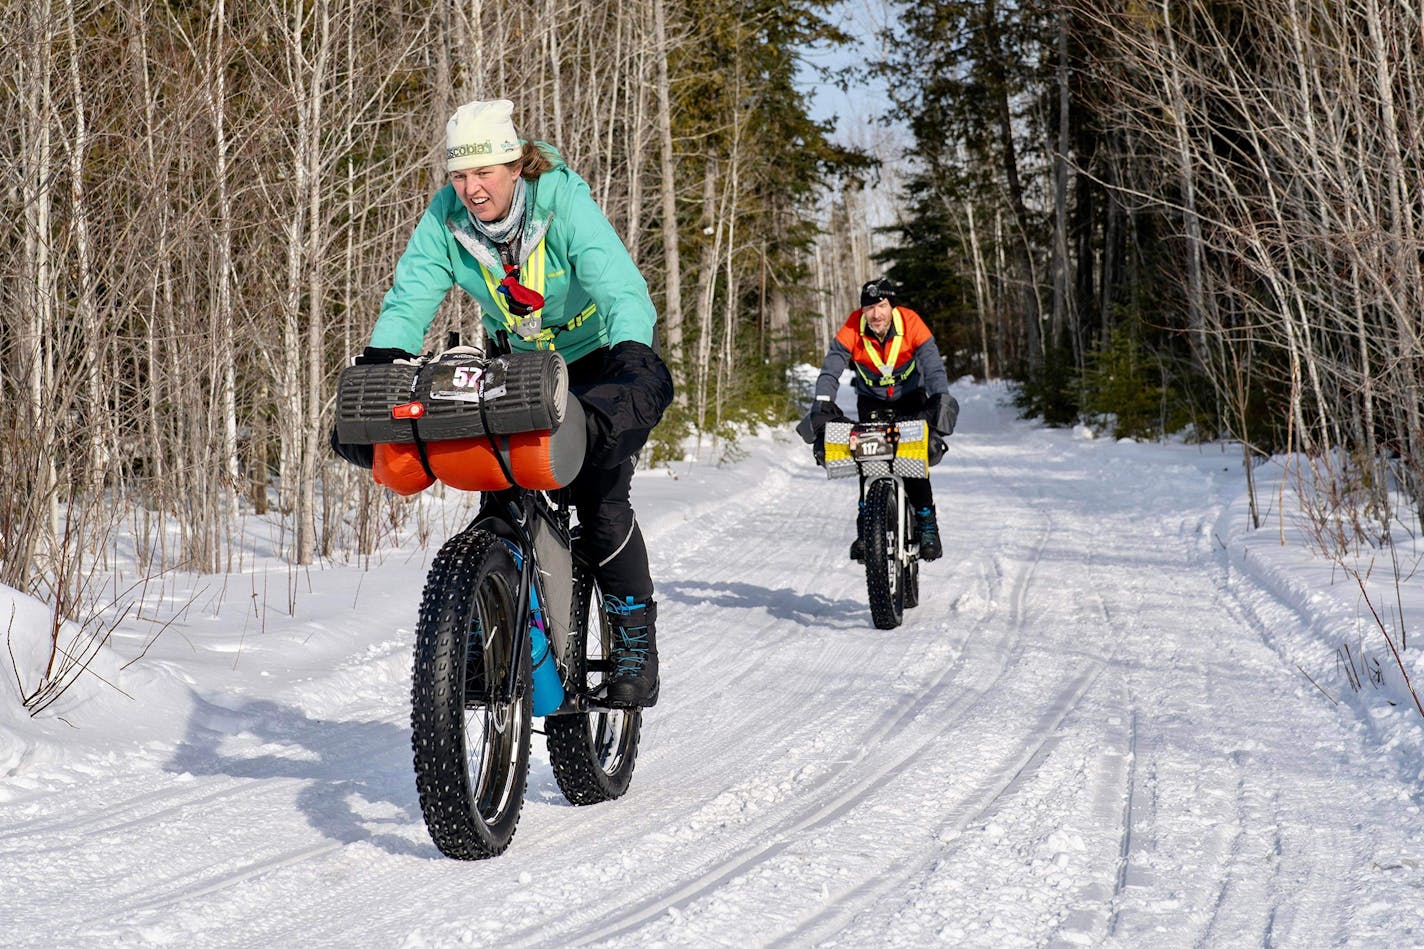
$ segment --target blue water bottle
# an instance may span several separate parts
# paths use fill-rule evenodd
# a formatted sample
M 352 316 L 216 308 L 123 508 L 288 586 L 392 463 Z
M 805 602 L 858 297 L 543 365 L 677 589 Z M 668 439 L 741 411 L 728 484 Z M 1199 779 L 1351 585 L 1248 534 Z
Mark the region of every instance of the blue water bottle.
M 543 616 L 535 591 L 531 587 L 530 594 L 531 617 L 530 622 L 530 636 L 533 686 L 532 693 L 532 715 L 545 716 L 557 710 L 563 702 L 564 693 L 548 638 L 545 631 Z

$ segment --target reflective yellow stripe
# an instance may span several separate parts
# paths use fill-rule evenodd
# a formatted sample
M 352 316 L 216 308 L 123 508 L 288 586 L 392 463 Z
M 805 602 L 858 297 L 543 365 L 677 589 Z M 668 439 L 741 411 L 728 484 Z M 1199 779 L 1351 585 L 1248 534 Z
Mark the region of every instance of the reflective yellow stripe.
M 563 326 L 551 327 L 542 327 L 539 333 L 528 339 L 538 350 L 554 350 L 556 333 L 575 329 L 585 323 L 596 311 L 596 304 L 591 303 Z M 521 270 L 521 276 L 530 278 L 524 285 L 543 295 L 547 284 L 545 240 L 541 240 Z M 494 279 L 482 263 L 480 269 L 491 297 L 494 301 L 508 329 L 512 332 L 521 320 L 509 311 L 506 297 L 498 291 L 498 280 Z M 542 317 L 542 308 L 532 314 Z
M 873 334 L 867 334 L 867 320 L 862 312 L 861 335 L 863 344 L 870 359 L 880 373 L 880 385 L 890 386 L 896 381 L 894 368 L 898 360 L 904 338 L 902 317 L 898 308 L 892 308 L 892 318 L 895 338 L 887 358 L 882 360 Z M 862 369 L 862 375 L 869 384 L 874 384 L 868 375 Z
M 545 239 L 541 240 L 520 270 L 521 283 L 543 296 L 545 290 L 546 280 L 546 254 Z M 498 291 L 498 285 L 504 274 L 494 277 L 482 262 L 479 267 L 491 297 L 504 320 L 507 329 L 513 331 L 521 319 L 515 316 L 509 311 L 505 296 Z M 542 308 L 530 315 L 542 317 Z M 543 339 L 544 330 L 536 339 Z
M 562 327 L 545 327 L 535 336 L 530 341 L 534 343 L 536 348 L 542 350 L 556 350 L 556 333 L 572 330 L 583 324 L 596 310 L 595 304 L 591 304 Z
M 591 303 L 564 326 L 565 330 L 572 330 L 582 325 L 590 317 L 596 312 L 596 304 Z

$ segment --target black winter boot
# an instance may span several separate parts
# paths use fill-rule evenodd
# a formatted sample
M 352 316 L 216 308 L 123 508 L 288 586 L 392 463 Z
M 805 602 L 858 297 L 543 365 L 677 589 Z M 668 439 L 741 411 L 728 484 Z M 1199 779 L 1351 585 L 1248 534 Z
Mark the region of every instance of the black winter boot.
M 938 559 L 942 554 L 942 547 L 937 524 L 934 505 L 929 505 L 916 511 L 919 540 L 919 557 L 925 561 L 932 561 Z
M 639 603 L 633 596 L 621 597 L 605 596 L 604 608 L 612 627 L 612 646 L 609 657 L 612 667 L 607 679 L 606 700 L 609 706 L 624 708 L 650 707 L 656 704 L 659 693 L 658 663 L 655 636 L 656 604 L 651 598 Z

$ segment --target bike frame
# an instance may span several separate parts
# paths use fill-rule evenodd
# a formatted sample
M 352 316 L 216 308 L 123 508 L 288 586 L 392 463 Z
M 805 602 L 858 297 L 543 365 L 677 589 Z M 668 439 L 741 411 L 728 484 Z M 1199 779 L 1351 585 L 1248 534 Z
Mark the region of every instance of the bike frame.
M 859 501 L 863 506 L 872 485 L 883 480 L 891 480 L 895 483 L 897 523 L 904 525 L 908 499 L 903 477 L 897 475 L 890 471 L 867 476 L 865 472 L 866 464 L 856 460 L 859 471 Z M 893 416 L 881 417 L 877 413 L 863 423 L 856 423 L 857 429 L 861 424 L 883 428 L 891 433 L 892 447 L 898 452 L 898 438 L 894 427 L 897 420 Z M 906 563 L 918 557 L 918 545 L 912 545 L 904 530 L 896 531 L 898 539 L 897 559 Z
M 473 526 L 489 530 L 508 544 L 520 569 L 520 582 L 517 596 L 516 643 L 511 655 L 520 656 L 531 651 L 530 625 L 532 618 L 531 598 L 548 617 L 547 598 L 535 547 L 532 526 L 536 518 L 544 519 L 553 529 L 555 538 L 570 553 L 575 577 L 591 575 L 591 567 L 574 542 L 569 504 L 566 498 L 550 499 L 545 492 L 522 488 L 513 488 L 493 494 L 495 500 L 479 512 Z M 616 710 L 597 702 L 587 693 L 587 676 L 571 668 L 559 674 L 565 690 L 564 701 L 552 714 Z M 517 686 L 517 664 L 512 664 L 507 673 L 500 700 L 511 701 Z M 602 609 L 601 604 L 592 604 L 590 609 Z
M 871 486 L 885 480 L 894 481 L 896 493 L 896 509 L 897 523 L 904 524 L 908 499 L 903 477 L 892 474 L 878 474 L 867 478 L 863 474 L 860 480 L 860 501 L 864 502 Z M 907 562 L 918 557 L 918 546 L 911 543 L 904 530 L 897 531 L 898 540 L 897 559 Z

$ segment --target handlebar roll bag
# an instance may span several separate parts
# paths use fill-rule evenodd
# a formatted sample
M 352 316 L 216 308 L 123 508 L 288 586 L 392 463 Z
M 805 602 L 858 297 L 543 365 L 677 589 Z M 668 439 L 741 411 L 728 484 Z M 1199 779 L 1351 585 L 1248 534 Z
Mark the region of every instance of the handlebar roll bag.
M 847 421 L 831 421 L 825 425 L 824 466 L 829 478 L 849 477 L 863 473 L 868 477 L 878 477 L 892 474 L 899 477 L 920 478 L 928 477 L 930 464 L 930 427 L 922 419 L 902 419 L 895 423 L 897 435 L 894 456 L 887 460 L 867 460 L 857 456 L 856 443 L 859 423 Z
M 346 444 L 402 443 L 467 438 L 492 432 L 501 436 L 560 428 L 568 401 L 568 370 L 561 354 L 550 350 L 503 355 L 487 362 L 478 354 L 446 356 L 420 364 L 360 364 L 343 368 L 338 384 L 336 421 L 339 439 Z M 418 401 L 423 413 L 414 419 L 392 418 L 392 407 Z
M 459 490 L 492 491 L 510 488 L 507 469 L 520 487 L 551 491 L 569 484 L 581 470 L 587 449 L 587 426 L 582 404 L 568 389 L 566 364 L 558 353 L 540 352 L 500 357 L 487 365 L 461 358 L 415 367 L 407 365 L 357 365 L 343 371 L 338 392 L 338 432 L 343 439 L 374 446 L 372 472 L 375 481 L 402 495 L 415 495 L 438 480 Z M 412 402 L 421 412 L 411 417 L 393 418 L 393 408 Z

